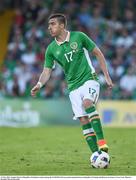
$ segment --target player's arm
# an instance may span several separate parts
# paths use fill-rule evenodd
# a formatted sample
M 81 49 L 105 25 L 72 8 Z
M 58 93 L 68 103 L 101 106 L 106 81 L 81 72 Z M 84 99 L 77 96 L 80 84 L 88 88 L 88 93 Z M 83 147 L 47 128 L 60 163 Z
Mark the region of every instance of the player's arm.
M 100 64 L 100 66 L 103 72 L 107 83 L 110 88 L 114 85 L 113 84 L 108 72 L 107 65 L 106 67 L 106 63 L 103 53 L 101 51 L 96 45 L 86 34 L 82 33 L 80 33 L 80 38 L 82 39 L 83 45 L 84 47 L 94 55 L 95 55 L 98 60 L 99 60 Z
M 52 54 L 52 48 L 49 47 L 51 46 L 48 46 L 45 53 L 45 59 L 43 72 L 42 72 L 36 85 L 32 88 L 31 93 L 32 96 L 35 97 L 37 92 L 39 91 L 42 86 L 46 84 L 46 83 L 49 79 L 51 74 L 54 63 L 54 58 Z
M 37 92 L 41 89 L 42 86 L 46 84 L 46 82 L 49 80 L 52 70 L 53 69 L 45 67 L 42 72 L 36 85 L 32 88 L 31 93 L 32 96 L 35 97 Z
M 113 84 L 111 79 L 109 75 L 106 63 L 103 53 L 101 51 L 96 45 L 86 34 L 82 33 L 80 33 L 80 36 L 82 40 L 83 44 L 83 46 L 95 56 L 97 56 L 95 57 L 99 60 L 101 68 L 104 74 L 105 78 L 105 79 L 107 83 L 110 88 L 113 87 Z
M 92 54 L 95 56 L 97 56 L 95 57 L 99 60 L 100 66 L 104 74 L 106 82 L 111 89 L 113 86 L 112 80 L 111 79 L 107 68 L 106 61 L 103 54 L 99 48 L 97 47 L 96 47 L 92 50 Z

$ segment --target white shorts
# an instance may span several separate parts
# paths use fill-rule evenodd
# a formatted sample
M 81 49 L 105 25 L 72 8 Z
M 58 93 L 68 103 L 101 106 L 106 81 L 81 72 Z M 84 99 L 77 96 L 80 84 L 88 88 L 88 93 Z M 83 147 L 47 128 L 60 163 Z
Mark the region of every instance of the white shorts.
M 87 116 L 87 112 L 86 114 L 84 107 L 83 106 L 83 100 L 86 99 L 90 99 L 95 104 L 96 104 L 99 96 L 100 89 L 100 85 L 97 81 L 93 80 L 89 80 L 87 81 L 83 84 L 83 85 L 76 89 L 70 92 L 69 96 L 71 103 L 75 118 L 81 117 L 83 116 Z

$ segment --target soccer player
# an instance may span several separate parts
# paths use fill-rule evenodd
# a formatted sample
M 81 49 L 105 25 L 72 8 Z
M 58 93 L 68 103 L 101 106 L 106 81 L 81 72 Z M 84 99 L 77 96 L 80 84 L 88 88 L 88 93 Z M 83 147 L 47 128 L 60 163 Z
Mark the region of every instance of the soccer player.
M 37 92 L 39 91 L 42 86 L 46 84 L 49 79 L 55 62 L 60 64 L 64 71 L 69 91 L 69 95 L 75 117 L 79 119 L 82 126 L 84 136 L 92 152 L 98 151 L 99 150 L 108 151 L 108 146 L 106 141 L 104 137 L 103 131 L 99 115 L 96 109 L 96 104 L 98 100 L 100 88 L 100 83 L 99 85 L 97 74 L 96 76 L 95 70 L 89 57 L 89 51 L 99 60 L 100 66 L 104 74 L 107 85 L 112 88 L 113 84 L 108 72 L 104 56 L 100 50 L 96 45 L 87 35 L 82 32 L 78 32 L 72 31 L 70 32 L 66 30 L 67 21 L 65 15 L 61 14 L 52 14 L 48 20 L 48 28 L 51 35 L 54 39 L 49 45 L 46 50 L 45 57 L 45 61 L 43 70 L 36 85 L 32 88 L 31 93 L 32 96 L 35 97 Z

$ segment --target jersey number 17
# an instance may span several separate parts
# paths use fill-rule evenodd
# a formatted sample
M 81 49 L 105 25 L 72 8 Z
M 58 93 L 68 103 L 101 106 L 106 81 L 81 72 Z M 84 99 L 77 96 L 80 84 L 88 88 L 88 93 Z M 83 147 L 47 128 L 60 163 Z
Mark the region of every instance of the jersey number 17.
M 72 58 L 73 56 L 73 51 L 71 51 L 69 52 L 64 54 L 66 59 L 68 63 L 74 60 Z

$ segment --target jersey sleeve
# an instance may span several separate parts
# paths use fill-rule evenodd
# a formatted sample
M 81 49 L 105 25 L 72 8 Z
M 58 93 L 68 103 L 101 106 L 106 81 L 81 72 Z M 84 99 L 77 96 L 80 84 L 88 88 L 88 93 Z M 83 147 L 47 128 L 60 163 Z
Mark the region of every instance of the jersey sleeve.
M 49 46 L 46 50 L 45 55 L 44 67 L 51 68 L 53 68 L 54 63 L 54 59 L 50 49 Z
M 83 45 L 88 51 L 92 51 L 96 46 L 95 42 L 92 40 L 85 34 L 81 32 L 80 33 L 80 37 L 82 40 Z

